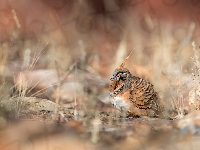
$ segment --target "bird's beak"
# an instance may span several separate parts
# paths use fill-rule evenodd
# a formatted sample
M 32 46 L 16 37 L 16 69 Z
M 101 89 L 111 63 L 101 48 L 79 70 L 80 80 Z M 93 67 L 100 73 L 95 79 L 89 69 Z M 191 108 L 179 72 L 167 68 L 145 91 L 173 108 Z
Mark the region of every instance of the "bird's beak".
M 114 78 L 116 77 L 113 77 L 109 79 L 112 81 L 117 80 Z
M 118 82 L 120 78 L 118 75 L 117 77 L 113 77 L 109 79 L 112 81 L 117 80 Z

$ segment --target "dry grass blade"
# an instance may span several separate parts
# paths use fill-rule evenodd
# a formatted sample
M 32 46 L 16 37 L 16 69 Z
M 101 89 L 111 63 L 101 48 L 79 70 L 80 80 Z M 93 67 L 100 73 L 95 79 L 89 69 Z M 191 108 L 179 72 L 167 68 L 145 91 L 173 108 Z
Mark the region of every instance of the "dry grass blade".
M 47 42 L 40 52 L 39 52 L 37 55 L 35 51 L 32 62 L 29 67 L 28 70 L 33 70 L 37 62 L 42 54 L 42 53 L 46 52 L 44 51 L 45 47 L 50 43 L 48 42 Z
M 121 63 L 120 67 L 124 67 L 126 63 L 126 62 L 129 58 L 132 53 L 131 51 L 130 53 L 126 58 L 122 64 Z

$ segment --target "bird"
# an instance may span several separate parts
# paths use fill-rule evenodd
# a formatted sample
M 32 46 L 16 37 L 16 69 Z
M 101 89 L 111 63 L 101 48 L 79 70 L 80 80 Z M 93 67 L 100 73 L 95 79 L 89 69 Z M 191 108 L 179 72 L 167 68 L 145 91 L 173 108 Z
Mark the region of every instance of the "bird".
M 154 89 L 153 85 L 148 81 L 139 77 L 133 76 L 130 71 L 126 68 L 124 66 L 125 64 L 132 52 L 129 55 L 120 66 L 120 67 L 116 68 L 111 79 L 110 78 L 111 82 L 109 88 L 111 102 L 114 107 L 121 111 L 123 111 L 127 112 L 127 115 L 133 117 L 147 116 L 152 117 L 158 117 L 163 116 L 162 110 L 164 110 L 157 92 Z

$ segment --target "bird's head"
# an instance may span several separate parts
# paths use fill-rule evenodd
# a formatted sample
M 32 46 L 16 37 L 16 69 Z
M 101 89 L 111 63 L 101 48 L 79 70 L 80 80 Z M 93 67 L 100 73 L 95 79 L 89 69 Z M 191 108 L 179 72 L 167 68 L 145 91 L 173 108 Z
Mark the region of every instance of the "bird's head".
M 114 81 L 124 80 L 129 77 L 130 73 L 128 69 L 125 68 L 121 69 L 123 68 L 118 68 L 120 69 L 116 69 L 113 73 L 113 77 L 109 80 Z
M 113 81 L 126 80 L 130 75 L 131 77 L 131 74 L 128 69 L 124 67 L 125 64 L 129 57 L 132 53 L 132 51 L 129 55 L 120 66 L 119 68 L 115 69 L 114 73 L 113 71 L 113 77 L 109 80 Z

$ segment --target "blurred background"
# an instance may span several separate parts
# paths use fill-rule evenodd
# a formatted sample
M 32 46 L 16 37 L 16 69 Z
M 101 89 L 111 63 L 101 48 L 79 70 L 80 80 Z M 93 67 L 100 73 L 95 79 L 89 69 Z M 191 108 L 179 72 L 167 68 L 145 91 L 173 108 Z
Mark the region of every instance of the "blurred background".
M 129 69 L 132 74 L 148 80 L 153 84 L 167 110 L 171 108 L 177 109 L 179 115 L 182 116 L 186 110 L 199 108 L 199 95 L 200 97 L 199 76 L 200 67 L 199 58 L 199 48 L 200 36 L 199 32 L 200 20 L 200 1 L 190 0 L 111 0 L 79 0 L 75 1 L 71 0 L 44 0 L 32 1 L 22 0 L 18 1 L 12 0 L 0 0 L 0 81 L 1 85 L 0 90 L 0 101 L 8 100 L 14 97 L 31 97 L 44 98 L 68 108 L 83 110 L 87 110 L 89 107 L 93 111 L 105 109 L 111 110 L 109 98 L 109 92 L 108 88 L 113 71 L 118 67 L 132 51 L 132 54 L 126 63 L 125 67 Z M 80 139 L 73 136 L 72 142 L 80 142 Z M 94 149 L 94 145 L 90 145 L 87 149 Z M 1 114 L 5 120 L 5 112 L 2 111 Z M 24 133 L 19 139 L 26 139 Z M 12 125 L 7 131 L 14 130 Z M 13 134 L 5 132 L 0 135 Z

